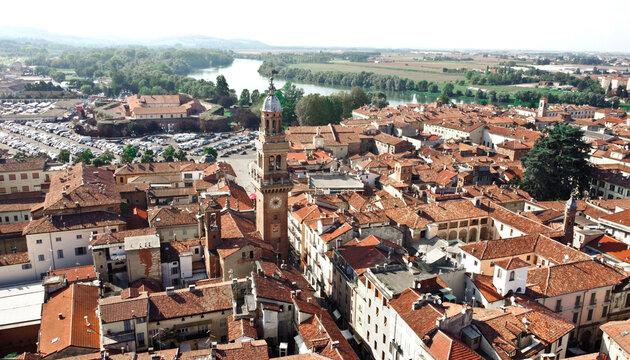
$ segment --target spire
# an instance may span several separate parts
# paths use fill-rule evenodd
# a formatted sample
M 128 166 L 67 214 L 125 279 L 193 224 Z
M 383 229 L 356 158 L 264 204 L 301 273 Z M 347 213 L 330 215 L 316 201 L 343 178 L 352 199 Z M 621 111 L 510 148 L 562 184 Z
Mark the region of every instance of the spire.
M 274 68 L 271 72 L 270 83 L 269 88 L 268 95 L 275 94 L 275 91 L 276 89 L 273 83 L 274 77 L 274 75 L 280 73 L 276 70 Z

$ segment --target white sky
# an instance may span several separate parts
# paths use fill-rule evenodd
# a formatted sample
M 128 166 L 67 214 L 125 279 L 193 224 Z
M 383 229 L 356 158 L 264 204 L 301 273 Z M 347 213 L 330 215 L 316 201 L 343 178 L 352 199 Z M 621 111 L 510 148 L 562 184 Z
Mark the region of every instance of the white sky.
M 413 1 L 397 0 L 322 0 L 300 1 L 187 0 L 182 1 L 106 0 L 96 1 L 74 0 L 31 0 L 1 2 L 0 26 L 22 26 L 39 28 L 57 33 L 89 37 L 122 37 L 145 38 L 179 35 L 204 35 L 222 38 L 242 38 L 262 41 L 270 45 L 287 46 L 340 46 L 404 48 L 444 48 L 567 50 L 585 50 L 630 52 L 630 0 L 604 0 L 596 1 L 574 0 L 417 0 Z

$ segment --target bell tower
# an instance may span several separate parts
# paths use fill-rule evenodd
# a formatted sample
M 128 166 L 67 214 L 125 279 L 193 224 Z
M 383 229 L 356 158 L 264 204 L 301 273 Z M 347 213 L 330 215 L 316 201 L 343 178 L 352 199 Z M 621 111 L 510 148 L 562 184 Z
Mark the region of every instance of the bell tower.
M 256 191 L 256 227 L 264 241 L 272 245 L 277 260 L 288 261 L 288 246 L 287 205 L 288 193 L 293 187 L 288 175 L 286 158 L 289 150 L 289 144 L 286 140 L 282 123 L 282 108 L 279 100 L 275 95 L 275 89 L 272 76 L 267 96 L 261 109 L 261 124 L 258 137 L 255 142 L 257 153 L 257 158 L 251 172 L 252 181 Z

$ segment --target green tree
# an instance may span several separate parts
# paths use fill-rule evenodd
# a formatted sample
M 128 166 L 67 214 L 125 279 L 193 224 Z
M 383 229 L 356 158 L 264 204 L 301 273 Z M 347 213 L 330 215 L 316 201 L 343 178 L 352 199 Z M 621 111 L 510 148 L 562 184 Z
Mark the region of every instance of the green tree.
M 452 97 L 453 95 L 454 88 L 454 84 L 450 83 L 447 83 L 444 87 L 442 91 L 442 93 L 446 95 L 448 97 Z
M 93 87 L 90 85 L 89 85 L 85 84 L 87 85 L 82 85 L 80 89 L 81 93 L 88 95 L 91 95 L 93 90 Z
M 98 167 L 111 164 L 111 162 L 115 159 L 115 155 L 111 152 L 110 151 L 106 151 L 101 155 L 100 156 L 95 158 L 92 162 L 93 165 Z
M 435 93 L 439 92 L 439 89 L 437 84 L 431 83 L 428 86 L 428 91 L 431 93 Z
M 147 149 L 143 154 L 141 158 L 141 163 L 146 163 L 155 162 L 155 155 L 152 149 Z
M 170 162 L 174 161 L 175 152 L 176 152 L 173 146 L 171 145 L 169 145 L 162 153 L 162 157 L 166 162 Z
M 533 148 L 525 156 L 522 160 L 525 170 L 522 181 L 524 190 L 528 191 L 535 199 L 542 201 L 567 199 L 572 195 L 583 196 L 589 185 L 589 181 L 592 168 L 587 161 L 590 147 L 583 141 L 583 131 L 579 128 L 561 123 L 553 127 L 545 129 L 542 136 L 536 141 Z
M 251 92 L 250 100 L 251 99 L 251 104 L 255 104 L 259 101 L 260 97 L 260 92 L 256 89 Z
M 76 154 L 74 159 L 76 163 L 83 163 L 87 165 L 90 165 L 92 160 L 94 157 L 90 149 L 86 149 L 82 151 L 81 151 Z
M 212 147 L 205 147 L 203 151 L 203 154 L 206 155 L 211 155 L 215 157 L 215 159 L 218 155 L 218 154 L 217 150 Z
M 385 94 L 381 92 L 372 95 L 371 100 L 371 104 L 376 107 L 381 108 L 383 108 L 389 105 L 389 103 Z
M 370 99 L 368 96 L 361 87 L 357 86 L 356 86 L 351 89 L 350 95 L 352 103 L 352 110 L 353 110 L 370 103 Z
M 57 157 L 57 161 L 61 162 L 62 163 L 68 163 L 70 159 L 70 151 L 66 149 L 61 149 Z
M 216 83 L 215 92 L 217 96 L 229 96 L 229 87 L 227 82 L 224 76 L 223 75 L 219 75 L 216 79 Z
M 178 161 L 187 161 L 187 154 L 181 149 L 175 153 L 174 156 Z
M 439 100 L 444 104 L 449 104 L 450 102 L 450 97 L 444 92 L 442 92 L 438 99 Z
M 127 145 L 126 145 L 122 152 L 120 156 L 121 162 L 124 163 L 128 164 L 133 162 L 133 161 L 137 155 L 138 151 L 139 150 L 130 144 L 129 144 Z
M 52 79 L 57 82 L 60 83 L 64 81 L 66 77 L 66 74 L 63 72 L 59 71 L 55 71 L 55 72 L 51 74 Z
M 297 104 L 302 98 L 304 95 L 304 90 L 295 86 L 295 85 L 288 81 L 284 85 L 280 90 L 280 96 L 281 104 L 283 108 L 282 116 L 284 125 L 290 125 L 297 121 L 297 116 L 295 112 L 295 108 Z
M 240 95 L 239 101 L 238 102 L 239 106 L 245 106 L 250 104 L 250 93 L 248 89 L 243 89 Z

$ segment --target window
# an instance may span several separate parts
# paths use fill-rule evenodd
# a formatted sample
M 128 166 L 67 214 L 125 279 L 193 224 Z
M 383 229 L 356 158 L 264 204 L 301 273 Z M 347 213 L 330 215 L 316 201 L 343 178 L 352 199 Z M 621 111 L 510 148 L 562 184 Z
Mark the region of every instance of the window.
M 22 186 L 22 191 L 25 192 L 29 192 L 29 186 Z
M 513 271 L 511 271 L 509 277 L 509 281 L 514 281 L 515 276 L 515 272 Z
M 145 346 L 145 334 L 141 332 L 142 333 L 138 333 L 138 346 L 141 347 Z
M 580 296 L 576 296 L 575 303 L 576 308 L 578 306 L 580 306 L 580 302 L 581 298 Z
M 35 179 L 39 179 L 39 173 L 32 173 L 32 178 Z
M 32 267 L 33 266 L 29 263 L 27 264 L 23 264 L 22 267 L 23 270 L 31 269 Z
M 371 322 L 371 318 L 369 314 L 367 318 L 367 323 L 370 324 Z
M 4 175 L 0 175 L 0 181 L 4 181 Z
M 593 309 L 589 309 L 588 312 L 587 317 L 587 321 L 591 321 L 593 317 Z
M 591 304 L 595 304 L 596 302 L 596 293 L 591 293 L 590 305 Z
M 610 290 L 606 290 L 605 297 L 605 301 L 609 301 L 610 299 L 610 295 L 611 291 Z
M 559 298 L 557 301 L 556 299 L 556 304 L 555 311 L 559 312 L 560 311 L 562 310 L 562 302 Z
M 602 312 L 602 317 L 606 317 L 608 312 L 608 306 L 604 306 Z
M 42 244 L 42 240 L 41 239 L 37 239 L 36 242 L 36 244 Z
M 226 327 L 227 325 L 227 318 L 221 318 L 220 322 L 220 326 L 222 327 Z
M 246 257 L 246 252 L 242 252 L 242 259 L 245 259 Z
M 144 317 L 140 317 L 136 318 L 136 324 L 146 323 L 144 322 L 146 322 L 146 318 Z
M 249 258 L 252 259 L 254 258 L 254 253 L 255 252 L 251 251 L 249 253 Z
M 75 255 L 79 256 L 81 255 L 85 255 L 87 254 L 87 250 L 86 247 L 78 247 L 76 248 L 75 249 Z
M 178 267 L 172 267 L 171 270 L 171 274 L 176 275 L 174 274 L 178 274 L 179 270 L 178 272 Z
M 9 174 L 9 180 L 16 180 L 16 175 L 14 174 Z
M 43 262 L 41 261 L 45 261 L 45 259 L 44 255 L 40 254 L 39 256 L 38 254 L 38 261 Z
M 82 234 L 77 234 L 76 237 L 77 240 L 82 239 Z
M 386 342 L 386 336 L 387 335 L 383 334 L 383 339 L 382 340 L 385 345 Z
M 57 249 L 57 255 L 58 259 L 62 259 L 64 258 L 63 254 L 63 250 L 59 249 L 58 251 Z
M 29 220 L 29 215 L 25 214 L 24 216 L 24 220 L 27 221 Z
M 573 314 L 573 318 L 572 320 L 574 324 L 577 324 L 578 319 L 578 315 L 579 315 L 577 312 Z
M 501 269 L 497 267 L 497 277 L 500 278 L 502 277 L 502 271 Z
M 15 222 L 19 221 L 19 219 L 18 215 L 14 215 L 14 220 Z
M 60 237 L 56 237 L 55 240 L 57 242 L 61 242 L 62 240 L 62 238 Z
M 27 180 L 28 178 L 28 174 L 26 173 L 21 173 L 20 176 L 21 180 Z

